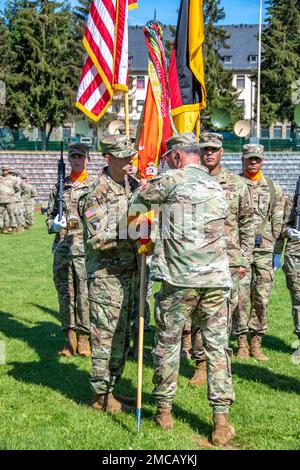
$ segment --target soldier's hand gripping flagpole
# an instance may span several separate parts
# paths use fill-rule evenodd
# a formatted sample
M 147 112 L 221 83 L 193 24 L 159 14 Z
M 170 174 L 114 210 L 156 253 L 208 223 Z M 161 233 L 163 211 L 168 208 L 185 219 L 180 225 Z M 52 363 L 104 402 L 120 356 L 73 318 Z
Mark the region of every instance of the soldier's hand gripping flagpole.
M 141 254 L 140 281 L 139 311 L 138 336 L 138 372 L 137 395 L 136 422 L 138 432 L 140 431 L 141 421 L 142 397 L 142 389 L 143 367 L 143 361 L 144 339 L 144 320 L 145 312 L 146 290 L 146 254 Z

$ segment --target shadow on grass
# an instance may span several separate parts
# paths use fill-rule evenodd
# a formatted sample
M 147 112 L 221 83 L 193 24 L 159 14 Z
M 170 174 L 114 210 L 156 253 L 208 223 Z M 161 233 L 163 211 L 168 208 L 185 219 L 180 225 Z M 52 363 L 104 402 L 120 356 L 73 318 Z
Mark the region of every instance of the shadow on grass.
M 286 344 L 286 342 L 279 338 L 272 335 L 267 335 L 263 338 L 262 343 L 262 347 L 271 350 L 279 352 L 291 354 L 292 351 L 288 344 Z
M 175 418 L 185 422 L 191 427 L 193 431 L 205 436 L 208 440 L 211 434 L 212 428 L 207 422 L 201 420 L 199 416 L 182 408 L 176 404 L 176 397 L 173 405 L 173 409 L 172 413 Z M 156 399 L 149 393 L 143 391 L 142 408 L 142 418 L 153 421 L 156 408 Z M 136 398 L 136 389 L 132 385 L 131 381 L 125 378 L 121 378 L 116 388 L 116 391 L 124 395 Z M 118 424 L 131 433 L 133 430 L 131 426 L 124 423 L 118 415 L 112 417 Z M 152 409 L 149 409 L 151 405 Z
M 258 382 L 276 391 L 289 392 L 300 394 L 300 381 L 294 378 L 287 375 L 284 375 L 273 372 L 264 367 L 260 367 L 255 365 L 243 363 L 244 364 L 233 363 L 232 366 L 233 373 L 244 379 L 251 381 Z
M 22 382 L 46 386 L 80 404 L 90 404 L 91 398 L 91 393 L 89 385 L 89 375 L 86 371 L 79 370 L 75 364 L 61 362 L 68 359 L 58 359 L 57 352 L 61 345 L 60 335 L 61 331 L 58 325 L 50 322 L 40 322 L 32 327 L 28 327 L 18 321 L 9 313 L 0 311 L 0 331 L 4 333 L 8 338 L 13 338 L 27 343 L 39 355 L 40 361 L 24 362 L 9 362 L 14 367 L 9 373 L 9 375 Z
M 48 314 L 52 316 L 56 319 L 59 320 L 59 312 L 56 310 L 51 309 L 45 306 L 35 303 L 32 302 L 27 305 L 31 305 L 38 308 L 39 309 L 43 312 Z

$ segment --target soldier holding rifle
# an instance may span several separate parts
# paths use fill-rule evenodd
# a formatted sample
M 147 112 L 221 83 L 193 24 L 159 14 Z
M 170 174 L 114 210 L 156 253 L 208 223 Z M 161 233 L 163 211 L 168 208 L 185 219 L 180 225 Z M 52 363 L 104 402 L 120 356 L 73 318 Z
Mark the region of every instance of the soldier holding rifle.
M 66 336 L 66 344 L 58 354 L 69 358 L 77 353 L 83 356 L 90 356 L 90 348 L 89 341 L 90 329 L 88 295 L 83 236 L 83 226 L 78 214 L 77 207 L 79 198 L 87 189 L 91 183 L 91 181 L 86 169 L 89 158 L 88 147 L 83 144 L 74 144 L 69 146 L 69 162 L 72 170 L 70 175 L 64 179 L 64 166 L 62 156 L 59 165 L 58 183 L 53 188 L 49 197 L 46 223 L 48 227 L 49 234 L 56 234 L 53 246 L 54 259 L 53 268 L 54 283 L 57 290 L 62 329 Z

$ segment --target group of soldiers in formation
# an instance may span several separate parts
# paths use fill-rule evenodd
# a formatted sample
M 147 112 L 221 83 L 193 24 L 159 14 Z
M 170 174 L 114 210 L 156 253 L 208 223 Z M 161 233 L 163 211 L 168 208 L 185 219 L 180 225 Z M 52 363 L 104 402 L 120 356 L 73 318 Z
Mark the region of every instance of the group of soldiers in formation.
M 0 177 L 0 233 L 7 234 L 14 234 L 21 232 L 25 229 L 31 230 L 34 222 L 34 210 L 35 198 L 37 194 L 35 187 L 30 184 L 26 176 L 21 176 L 18 171 L 10 168 L 6 165 L 2 165 L 2 174 Z
M 160 282 L 160 290 L 155 296 L 154 316 L 156 325 L 155 344 L 152 354 L 154 371 L 153 380 L 157 408 L 154 419 L 159 427 L 169 430 L 173 428 L 172 405 L 175 395 L 181 355 L 190 355 L 195 361 L 195 372 L 189 383 L 200 386 L 208 384 L 208 398 L 213 410 L 212 444 L 225 446 L 236 433 L 229 419 L 229 410 L 235 398 L 231 374 L 231 351 L 229 343 L 231 333 L 237 337 L 237 358 L 244 361 L 251 357 L 259 361 L 269 360 L 262 349 L 262 340 L 267 331 L 267 310 L 274 279 L 274 270 L 281 268 L 281 256 L 285 245 L 284 271 L 291 296 L 295 333 L 300 340 L 300 233 L 294 228 L 295 212 L 293 200 L 285 196 L 280 186 L 262 172 L 264 161 L 264 147 L 256 144 L 243 145 L 243 173 L 239 176 L 222 167 L 223 135 L 205 132 L 198 142 L 193 133 L 180 133 L 167 140 L 167 150 L 162 157 L 168 164 L 169 170 L 148 180 L 136 179 L 131 161 L 136 154 L 132 141 L 124 135 L 109 136 L 101 142 L 102 153 L 107 164 L 92 183 L 87 171 L 89 157 L 87 147 L 81 144 L 69 145 L 70 175 L 65 179 L 63 195 L 64 204 L 63 217 L 59 218 L 57 185 L 52 189 L 48 204 L 47 223 L 49 234 L 56 233 L 53 247 L 54 259 L 54 280 L 58 295 L 62 327 L 67 341 L 59 354 L 66 357 L 78 354 L 92 357 L 92 373 L 90 381 L 93 392 L 92 409 L 111 413 L 132 411 L 135 399 L 117 394 L 115 386 L 122 375 L 130 347 L 132 323 L 136 339 L 138 305 L 138 283 L 142 248 L 146 250 L 151 280 Z M 138 233 L 146 214 L 154 208 L 154 215 L 147 227 L 151 232 L 135 238 L 132 233 Z M 299 344 L 292 361 L 300 364 L 300 349 Z M 176 217 L 177 208 L 183 217 Z

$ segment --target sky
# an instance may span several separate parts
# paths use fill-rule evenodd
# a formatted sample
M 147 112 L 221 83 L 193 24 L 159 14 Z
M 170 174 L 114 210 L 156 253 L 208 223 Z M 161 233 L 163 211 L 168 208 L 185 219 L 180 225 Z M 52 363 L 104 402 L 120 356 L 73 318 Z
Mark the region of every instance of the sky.
M 133 10 L 129 12 L 129 25 L 143 25 L 148 21 L 154 18 L 154 11 L 156 8 L 157 19 L 164 24 L 177 24 L 177 10 L 181 0 L 138 0 L 139 6 L 138 10 Z M 259 6 L 260 0 L 221 0 L 221 3 L 225 11 L 225 19 L 217 24 L 257 24 L 259 21 Z M 5 0 L 0 0 L 0 9 L 4 7 Z M 71 0 L 72 5 L 77 4 L 76 0 Z
M 165 24 L 177 24 L 177 10 L 180 4 L 180 0 L 138 0 L 139 4 L 139 8 L 129 12 L 129 25 L 144 24 L 149 20 L 154 18 L 154 11 L 156 8 L 156 19 Z M 221 0 L 221 4 L 224 8 L 225 14 L 225 19 L 217 24 L 255 24 L 259 23 L 259 10 L 260 0 Z M 264 6 L 264 12 L 266 10 Z

